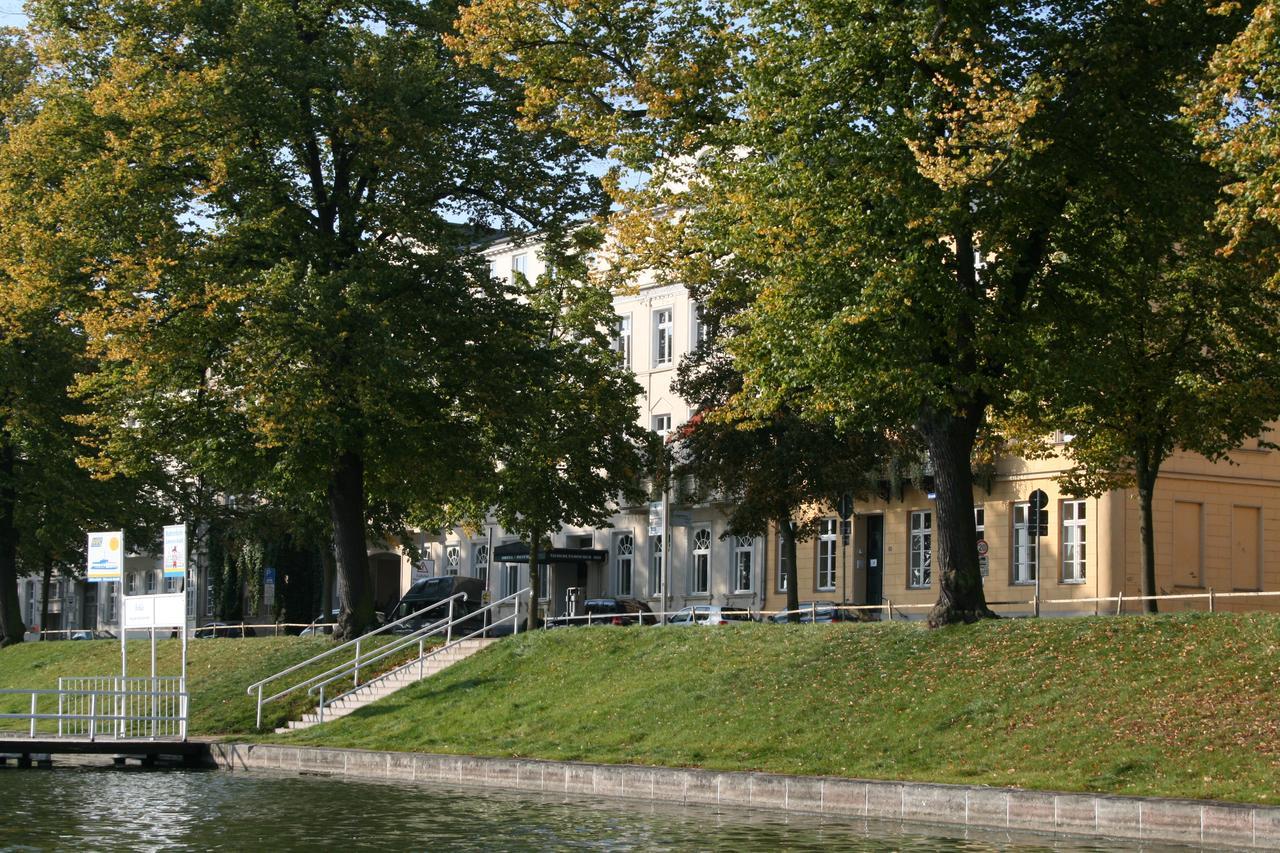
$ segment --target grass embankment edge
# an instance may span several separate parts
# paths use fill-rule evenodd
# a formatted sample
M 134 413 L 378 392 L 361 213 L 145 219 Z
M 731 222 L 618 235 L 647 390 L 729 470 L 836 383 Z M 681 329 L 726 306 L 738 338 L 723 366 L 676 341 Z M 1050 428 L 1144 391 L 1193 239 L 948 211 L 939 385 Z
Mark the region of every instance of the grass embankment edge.
M 914 625 L 736 625 L 718 629 L 645 628 L 560 630 L 513 637 L 348 717 L 297 733 L 254 738 L 263 742 L 417 752 L 735 770 L 1277 804 L 1274 780 L 1280 767 L 1280 711 L 1275 680 L 1280 671 L 1280 616 L 1220 614 L 1003 621 L 929 631 Z

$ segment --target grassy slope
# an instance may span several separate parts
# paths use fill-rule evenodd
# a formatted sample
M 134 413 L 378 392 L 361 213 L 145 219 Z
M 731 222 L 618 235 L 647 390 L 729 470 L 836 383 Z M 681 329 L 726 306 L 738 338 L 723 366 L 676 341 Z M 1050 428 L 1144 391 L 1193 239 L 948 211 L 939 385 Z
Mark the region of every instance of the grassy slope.
M 580 629 L 521 635 L 349 717 L 283 739 L 292 743 L 738 769 L 1274 802 L 1280 763 L 1280 616 L 1215 615 L 1005 621 L 929 632 L 913 625 L 739 625 L 718 629 Z
M 334 646 L 330 638 L 269 637 L 250 639 L 216 639 L 192 641 L 188 643 L 188 678 L 191 691 L 189 731 L 193 735 L 234 734 L 253 730 L 256 701 L 245 694 L 245 688 L 251 683 Z M 0 650 L 0 688 L 56 688 L 58 676 L 114 675 L 119 673 L 120 657 L 119 642 L 110 640 L 27 643 Z M 276 726 L 314 704 L 303 692 L 264 706 L 264 725 Z M 180 643 L 176 640 L 158 641 L 158 670 L 161 675 L 177 675 L 180 670 Z M 146 640 L 129 641 L 129 675 L 146 676 L 149 672 L 149 644 Z M 29 708 L 27 697 L 0 697 L 0 711 L 25 713 Z M 12 720 L 0 720 L 0 729 L 13 730 L 21 724 Z M 316 667 L 298 675 L 304 677 L 325 667 Z

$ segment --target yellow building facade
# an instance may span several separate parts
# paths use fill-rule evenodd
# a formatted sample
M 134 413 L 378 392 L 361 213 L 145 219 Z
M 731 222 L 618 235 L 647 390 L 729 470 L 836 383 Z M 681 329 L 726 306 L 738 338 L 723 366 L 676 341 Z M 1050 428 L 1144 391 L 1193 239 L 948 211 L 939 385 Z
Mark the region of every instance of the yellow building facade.
M 1091 599 L 1141 596 L 1140 509 L 1136 489 L 1115 490 L 1098 497 L 1080 498 L 1065 494 L 1056 480 L 1067 468 L 1062 456 L 1041 460 L 1006 458 L 998 464 L 990 489 L 974 488 L 974 513 L 983 557 L 986 597 L 996 611 L 1008 614 L 1032 612 L 1038 586 L 1045 612 L 1114 612 L 1118 603 Z M 1226 595 L 1222 593 L 1280 592 L 1280 454 L 1252 442 L 1217 463 L 1191 453 L 1177 452 L 1162 466 L 1153 505 L 1158 593 L 1162 595 L 1201 595 L 1205 598 L 1160 601 L 1160 610 L 1209 609 L 1208 593 L 1213 592 L 1215 610 L 1280 609 L 1280 595 L 1257 597 Z M 834 510 L 820 522 L 818 536 L 797 544 L 798 600 L 892 606 L 905 615 L 923 616 L 938 596 L 932 563 L 934 503 L 929 494 L 907 484 L 900 497 L 856 500 L 847 543 Z M 786 594 L 776 530 L 768 536 L 765 610 L 785 609 Z M 1037 546 L 1027 500 L 1037 488 L 1048 494 L 1049 523 Z M 1141 609 L 1139 601 L 1122 604 L 1126 612 Z

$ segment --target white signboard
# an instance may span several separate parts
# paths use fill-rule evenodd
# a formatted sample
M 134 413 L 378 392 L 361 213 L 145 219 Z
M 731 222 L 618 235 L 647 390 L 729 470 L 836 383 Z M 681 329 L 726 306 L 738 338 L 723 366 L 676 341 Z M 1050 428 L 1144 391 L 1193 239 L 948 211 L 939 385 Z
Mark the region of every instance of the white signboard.
M 434 575 L 434 561 L 430 559 L 421 559 L 414 567 L 414 578 L 421 578 L 429 577 Z
M 87 579 L 91 582 L 121 581 L 124 561 L 123 531 L 108 531 L 106 532 L 91 532 L 88 536 L 87 561 Z
M 655 536 L 663 535 L 665 525 L 663 514 L 663 501 L 649 502 L 649 512 L 648 535 Z
M 163 576 L 167 578 L 176 577 L 182 578 L 186 576 L 187 566 L 187 537 L 186 524 L 165 526 L 163 530 Z
M 182 593 L 169 594 L 124 596 L 124 617 L 126 629 L 161 628 L 185 627 L 186 621 L 186 595 Z

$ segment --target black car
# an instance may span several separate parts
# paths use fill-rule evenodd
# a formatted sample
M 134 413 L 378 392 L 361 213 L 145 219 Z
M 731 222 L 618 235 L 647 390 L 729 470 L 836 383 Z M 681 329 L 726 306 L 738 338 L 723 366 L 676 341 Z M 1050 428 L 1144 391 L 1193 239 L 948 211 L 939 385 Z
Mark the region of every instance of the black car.
M 824 623 L 854 621 L 858 621 L 854 612 L 840 609 L 832 602 L 806 602 L 799 605 L 798 621 L 802 623 Z M 793 612 L 780 612 L 770 617 L 772 622 L 781 623 L 790 622 Z
M 559 617 L 547 621 L 548 627 L 562 627 L 588 625 L 656 625 L 658 621 L 648 604 L 638 599 L 630 598 L 595 598 L 586 600 L 583 604 L 583 614 L 575 617 Z
M 387 621 L 394 622 L 461 593 L 466 596 L 453 602 L 453 617 L 458 618 L 475 612 L 484 607 L 485 582 L 479 579 L 461 576 L 446 576 L 422 579 L 414 583 L 387 617 Z M 397 626 L 394 630 L 399 633 L 407 633 L 448 618 L 450 610 L 448 605 L 442 604 L 423 615 Z M 480 615 L 473 620 L 454 626 L 454 631 L 470 632 L 486 627 L 486 615 Z

